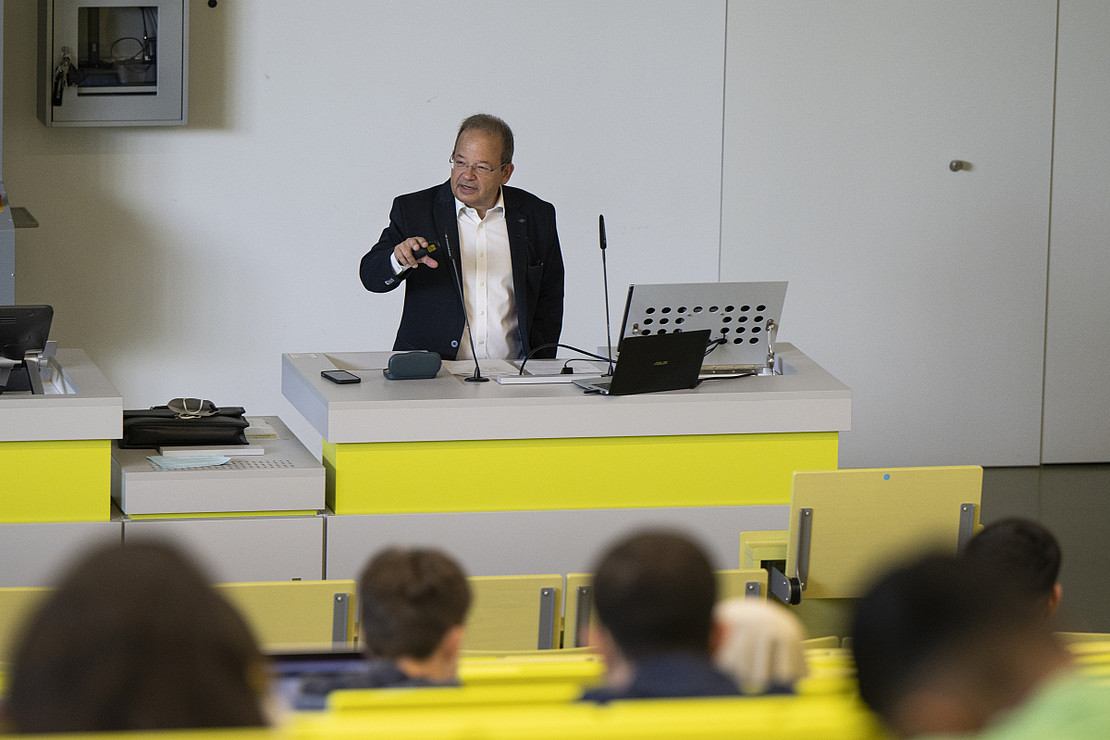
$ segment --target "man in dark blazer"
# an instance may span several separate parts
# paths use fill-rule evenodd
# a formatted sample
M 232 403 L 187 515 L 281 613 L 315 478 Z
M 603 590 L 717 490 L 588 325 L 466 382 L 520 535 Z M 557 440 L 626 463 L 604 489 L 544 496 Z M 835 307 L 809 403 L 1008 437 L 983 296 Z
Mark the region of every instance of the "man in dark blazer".
M 553 206 L 525 191 L 505 185 L 512 173 L 513 134 L 501 119 L 481 113 L 462 121 L 451 158 L 452 172 L 447 183 L 394 199 L 388 227 L 360 263 L 360 277 L 367 290 L 384 293 L 406 283 L 403 313 L 394 344 L 394 350 L 433 350 L 446 359 L 456 359 L 461 346 L 468 346 L 458 281 L 461 277 L 472 313 L 469 317 L 478 347 L 471 356 L 515 359 L 558 340 L 561 333 L 564 273 Z M 490 261 L 461 258 L 475 249 L 475 230 L 489 233 Z M 555 357 L 554 346 L 531 355 L 537 357 Z M 435 244 L 435 250 L 422 257 L 414 253 Z M 451 270 L 445 236 L 456 266 Z M 492 296 L 487 303 L 483 294 L 488 284 Z M 477 243 L 484 249 L 488 241 L 482 235 Z M 460 226 L 468 230 L 460 240 Z M 472 270 L 470 263 L 482 265 Z

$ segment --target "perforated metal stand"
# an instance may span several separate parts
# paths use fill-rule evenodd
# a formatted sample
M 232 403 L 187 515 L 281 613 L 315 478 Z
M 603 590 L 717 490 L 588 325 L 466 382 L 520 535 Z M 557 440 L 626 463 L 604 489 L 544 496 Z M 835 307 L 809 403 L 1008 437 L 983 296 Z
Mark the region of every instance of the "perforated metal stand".
M 715 344 L 705 360 L 704 369 L 725 373 L 745 370 L 761 374 L 774 366 L 772 341 L 764 342 L 764 334 L 778 327 L 787 288 L 787 282 L 743 283 L 632 284 L 629 289 L 620 337 L 709 329 Z

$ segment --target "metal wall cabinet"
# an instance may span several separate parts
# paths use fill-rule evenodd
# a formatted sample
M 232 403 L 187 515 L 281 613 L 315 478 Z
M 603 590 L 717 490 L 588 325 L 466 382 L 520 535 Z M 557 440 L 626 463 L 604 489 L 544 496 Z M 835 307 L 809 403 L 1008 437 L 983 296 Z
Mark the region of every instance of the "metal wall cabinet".
M 134 126 L 183 125 L 187 124 L 188 54 L 188 3 L 184 0 L 40 0 L 39 18 L 38 116 L 46 126 Z

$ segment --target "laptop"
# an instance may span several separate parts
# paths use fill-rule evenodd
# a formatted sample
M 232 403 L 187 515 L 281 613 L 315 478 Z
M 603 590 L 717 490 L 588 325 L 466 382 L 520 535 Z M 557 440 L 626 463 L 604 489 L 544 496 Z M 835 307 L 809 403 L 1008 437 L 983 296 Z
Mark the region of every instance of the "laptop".
M 590 392 L 598 392 L 604 395 L 626 395 L 693 388 L 698 384 L 700 371 L 711 333 L 708 329 L 692 331 L 630 336 L 622 339 L 617 360 L 611 378 L 576 381 L 576 385 Z

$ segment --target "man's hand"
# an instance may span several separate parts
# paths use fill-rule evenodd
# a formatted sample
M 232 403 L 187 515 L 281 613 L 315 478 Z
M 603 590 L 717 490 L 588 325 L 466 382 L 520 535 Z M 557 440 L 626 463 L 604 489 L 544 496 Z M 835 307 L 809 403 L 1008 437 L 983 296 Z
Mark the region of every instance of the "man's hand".
M 427 249 L 428 243 L 423 237 L 411 237 L 396 245 L 393 254 L 398 264 L 405 268 L 414 268 L 421 264 L 435 269 L 438 265 L 437 261 L 431 257 L 426 255 L 418 259 L 413 253 L 419 249 Z

